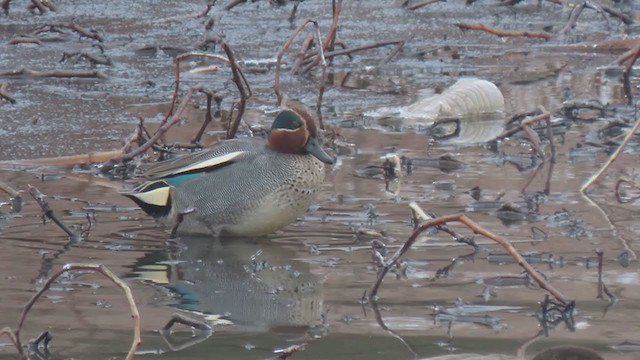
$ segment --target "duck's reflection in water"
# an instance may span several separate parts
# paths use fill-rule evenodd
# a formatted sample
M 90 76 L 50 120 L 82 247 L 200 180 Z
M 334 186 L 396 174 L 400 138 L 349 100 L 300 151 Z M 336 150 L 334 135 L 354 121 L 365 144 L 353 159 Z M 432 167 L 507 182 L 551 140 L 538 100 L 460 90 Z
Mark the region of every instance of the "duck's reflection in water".
M 308 264 L 292 260 L 295 256 L 294 251 L 267 240 L 229 239 L 220 240 L 200 237 L 182 237 L 175 250 L 150 253 L 139 259 L 130 277 L 148 281 L 168 289 L 176 296 L 168 305 L 178 309 L 204 315 L 210 320 L 226 321 L 255 330 L 265 330 L 278 327 L 302 326 L 307 327 L 321 318 L 323 303 L 320 285 L 310 271 Z

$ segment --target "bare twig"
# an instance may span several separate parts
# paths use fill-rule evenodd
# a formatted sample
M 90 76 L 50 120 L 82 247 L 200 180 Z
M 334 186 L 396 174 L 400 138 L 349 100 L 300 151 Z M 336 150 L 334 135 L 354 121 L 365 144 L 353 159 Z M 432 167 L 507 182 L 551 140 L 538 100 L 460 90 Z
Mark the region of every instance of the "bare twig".
M 36 9 L 41 13 L 39 14 L 43 14 L 47 12 L 47 7 L 42 4 L 41 0 L 31 0 L 31 4 L 27 7 L 30 9 Z
M 179 95 L 180 81 L 180 62 L 188 58 L 195 57 L 204 57 L 212 59 L 220 60 L 224 62 L 229 63 L 229 59 L 217 54 L 213 54 L 198 52 L 190 52 L 178 55 L 175 60 L 176 61 L 175 76 L 175 87 L 170 108 L 160 125 L 161 126 L 165 124 L 173 114 L 177 100 Z
M 297 12 L 299 5 L 302 0 L 295 0 L 293 1 L 293 5 L 289 18 L 289 22 L 292 23 L 294 22 Z
M 195 18 L 199 18 L 207 16 L 213 7 L 214 5 L 215 7 L 216 0 L 208 0 L 206 7 L 203 11 L 195 16 Z
M 316 112 L 320 129 L 325 129 L 322 116 L 322 101 L 325 89 L 326 78 L 327 64 L 324 54 L 324 51 L 321 47 L 319 50 L 319 60 L 321 65 L 322 71 L 319 81 L 319 90 L 318 99 L 316 105 Z M 320 44 L 320 39 L 321 41 L 318 24 L 314 22 L 316 41 Z
M 21 196 L 20 195 L 20 193 L 12 187 L 6 183 L 2 181 L 0 181 L 0 190 L 3 191 L 9 195 L 13 197 Z
M 495 138 L 495 140 L 502 140 L 513 135 L 514 134 L 522 130 L 524 125 L 528 125 L 527 126 L 539 121 L 547 121 L 550 117 L 550 113 L 543 108 L 539 108 L 543 111 L 541 114 L 531 117 L 523 119 L 518 126 L 510 130 L 506 131 Z M 548 123 L 548 128 L 550 128 Z
M 231 120 L 227 131 L 226 138 L 229 139 L 234 138 L 246 108 L 246 102 L 252 95 L 251 89 L 235 59 L 232 49 L 227 42 L 223 41 L 222 46 L 228 58 L 231 69 L 234 82 L 240 94 L 240 100 L 238 104 L 238 109 L 235 118 Z
M 11 0 L 4 0 L 1 5 L 1 9 L 2 8 L 5 15 L 9 15 L 10 3 Z
M 87 30 L 75 23 L 72 23 L 68 25 L 59 25 L 60 27 L 64 27 L 69 29 L 75 32 L 81 36 L 82 37 L 86 37 L 95 40 L 99 42 L 103 42 L 104 41 L 103 37 L 98 34 L 97 31 L 93 30 Z
M 296 60 L 293 65 L 291 71 L 292 74 L 298 74 L 299 69 L 303 62 L 308 51 L 314 43 L 313 42 L 315 37 L 315 33 L 309 32 L 307 36 L 303 42 L 301 49 L 296 58 Z
M 252 95 L 251 89 L 242 71 L 236 61 L 232 49 L 226 42 L 222 41 L 222 45 L 227 57 L 221 55 L 198 52 L 191 52 L 182 54 L 176 57 L 176 84 L 171 107 L 165 118 L 161 123 L 161 126 L 165 124 L 169 117 L 172 113 L 176 103 L 179 92 L 180 80 L 180 62 L 185 59 L 195 57 L 204 57 L 219 60 L 228 63 L 231 69 L 233 80 L 240 94 L 240 99 L 238 103 L 238 109 L 235 120 L 231 121 L 227 133 L 227 138 L 234 137 L 245 110 L 246 106 L 246 102 Z M 197 87 L 189 91 L 201 91 L 201 88 Z
M 496 29 L 483 24 L 458 23 L 453 24 L 463 30 L 477 30 L 487 32 L 500 37 L 522 37 L 539 38 L 549 40 L 555 36 L 551 33 L 545 32 L 540 32 L 518 31 L 509 31 Z
M 625 25 L 630 25 L 634 23 L 634 22 L 633 18 L 620 12 L 619 10 L 611 8 L 605 5 L 600 5 L 601 9 L 605 12 L 615 17 L 620 19 Z M 590 7 L 590 3 L 586 3 L 586 7 Z
M 389 41 L 385 41 L 353 48 L 347 48 L 340 50 L 331 51 L 325 53 L 325 57 L 328 59 L 338 56 L 345 55 L 350 55 L 357 52 L 364 51 L 386 46 L 395 45 L 394 49 L 391 52 L 387 57 L 387 59 L 391 58 L 404 46 L 405 40 L 391 40 Z M 313 52 L 306 56 L 308 57 L 316 55 L 316 52 Z
M 31 44 L 35 44 L 41 46 L 43 45 L 43 43 L 40 39 L 32 37 L 16 37 L 9 41 L 8 45 L 24 44 L 26 43 Z
M 224 10 L 230 10 L 236 6 L 247 1 L 248 0 L 231 0 L 224 6 Z
M 625 94 L 628 100 L 627 104 L 630 105 L 633 103 L 633 95 L 631 90 L 630 77 L 631 72 L 636 61 L 640 55 L 640 46 L 632 50 L 635 50 L 628 61 L 623 72 L 623 82 Z
M 420 3 L 409 6 L 407 6 L 407 9 L 410 10 L 416 10 L 420 8 L 424 7 L 437 2 L 446 2 L 446 0 L 427 0 Z
M 49 205 L 45 195 L 42 193 L 35 187 L 28 185 L 30 195 L 34 198 L 42 210 L 42 217 L 44 222 L 45 217 L 51 220 L 66 233 L 68 234 L 71 243 L 76 243 L 82 240 L 82 236 L 69 229 L 61 220 L 59 220 Z
M 191 143 L 196 144 L 200 143 L 202 137 L 206 128 L 211 122 L 213 119 L 211 111 L 212 111 L 212 103 L 215 95 L 218 108 L 220 105 L 221 97 L 217 95 L 217 93 L 203 86 L 198 86 L 193 89 L 205 94 L 207 101 L 205 116 L 204 122 L 194 138 L 191 141 Z
M 212 330 L 211 326 L 203 322 L 186 316 L 178 313 L 174 313 L 171 318 L 160 331 L 164 331 L 166 332 L 171 331 L 171 329 L 176 323 L 181 324 L 206 332 L 211 332 Z
M 105 266 L 100 264 L 79 264 L 72 263 L 64 266 L 63 269 L 57 272 L 44 283 L 42 287 L 29 301 L 25 306 L 21 315 L 19 323 L 15 332 L 16 346 L 21 349 L 20 333 L 29 312 L 37 301 L 51 286 L 61 275 L 71 271 L 80 271 L 87 270 L 101 273 L 122 290 L 126 297 L 134 324 L 134 331 L 132 344 L 125 359 L 128 360 L 133 360 L 137 349 L 141 342 L 140 329 L 140 318 L 139 313 L 130 289 L 127 285 Z
M 339 18 L 342 8 L 342 4 L 343 0 L 332 0 L 332 22 L 324 42 L 323 43 L 323 49 L 328 50 L 332 50 L 334 45 L 338 26 Z
M 72 58 L 77 58 L 76 62 L 80 60 L 85 59 L 94 65 L 102 65 L 111 66 L 112 62 L 110 58 L 104 55 L 100 56 L 94 55 L 89 53 L 81 52 L 67 53 L 69 52 L 63 52 L 63 56 L 60 61 L 62 63 Z
M 283 106 L 284 104 L 284 95 L 281 89 L 280 80 L 280 72 L 282 60 L 285 53 L 290 47 L 293 41 L 298 35 L 309 23 L 313 24 L 314 28 L 313 32 L 316 44 L 321 44 L 322 40 L 320 36 L 319 29 L 317 21 L 310 19 L 306 19 L 303 23 L 296 28 L 292 34 L 282 47 L 277 56 L 276 65 L 274 90 L 276 94 L 278 105 Z M 327 64 L 324 55 L 324 50 L 322 46 L 318 50 L 317 55 L 313 62 L 321 64 L 322 68 L 322 73 L 319 80 L 319 92 L 316 110 L 320 129 L 324 129 L 321 110 L 324 91 L 325 88 Z M 305 72 L 309 70 L 309 65 L 302 71 Z
M 191 98 L 193 93 L 193 89 L 189 89 L 178 107 L 178 108 L 171 118 L 171 121 L 166 122 L 161 125 L 151 138 L 148 139 L 147 142 L 136 149 L 130 152 L 120 156 L 113 159 L 115 161 L 125 161 L 130 160 L 146 151 L 159 140 L 162 136 L 167 131 L 178 122 L 180 118 Z
M 583 2 L 576 5 L 576 6 L 571 9 L 569 18 L 566 25 L 559 31 L 559 34 L 564 34 L 562 35 L 569 33 L 569 31 L 575 28 L 577 21 L 578 18 L 584 9 L 585 7 L 585 2 Z
M 474 222 L 465 215 L 460 214 L 444 216 L 424 222 L 415 230 L 403 245 L 385 264 L 379 272 L 377 280 L 373 285 L 369 294 L 370 298 L 374 298 L 377 294 L 379 288 L 384 278 L 388 272 L 397 262 L 411 247 L 421 233 L 427 229 L 451 222 L 459 222 L 465 225 L 475 233 L 486 237 L 500 244 L 529 275 L 541 288 L 546 290 L 554 296 L 560 301 L 565 304 L 569 302 L 567 298 L 547 281 L 540 273 L 535 270 L 505 238 L 496 235 L 485 229 Z
M 640 126 L 640 116 L 638 116 L 633 127 L 629 130 L 624 139 L 620 145 L 616 150 L 608 159 L 603 165 L 598 172 L 589 178 L 583 185 L 580 189 L 580 192 L 585 195 L 586 195 L 587 190 L 606 170 L 618 157 L 619 155 L 630 140 L 633 137 Z
M 274 86 L 274 90 L 276 94 L 277 98 L 278 105 L 283 105 L 284 96 L 281 89 L 280 80 L 280 74 L 282 59 L 287 50 L 291 47 L 293 41 L 304 28 L 310 23 L 315 23 L 314 19 L 305 19 L 292 33 L 278 53 L 276 60 L 276 64 Z

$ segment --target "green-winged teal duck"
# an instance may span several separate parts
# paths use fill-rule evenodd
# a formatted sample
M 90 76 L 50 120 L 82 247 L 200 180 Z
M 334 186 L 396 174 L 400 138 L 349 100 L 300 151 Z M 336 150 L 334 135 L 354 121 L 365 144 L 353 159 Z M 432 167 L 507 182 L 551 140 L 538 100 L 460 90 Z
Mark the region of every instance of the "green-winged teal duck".
M 200 152 L 154 164 L 139 176 L 149 180 L 132 191 L 123 194 L 133 200 L 146 212 L 156 218 L 175 222 L 178 214 L 193 208 L 195 212 L 186 216 L 178 231 L 185 233 L 212 233 L 217 236 L 259 236 L 271 233 L 289 224 L 306 211 L 314 199 L 325 177 L 325 164 L 333 164 L 333 159 L 323 149 L 317 138 L 317 130 L 313 119 L 305 111 L 286 109 L 279 112 L 273 122 L 267 141 L 257 138 L 246 138 L 227 140 L 216 144 Z

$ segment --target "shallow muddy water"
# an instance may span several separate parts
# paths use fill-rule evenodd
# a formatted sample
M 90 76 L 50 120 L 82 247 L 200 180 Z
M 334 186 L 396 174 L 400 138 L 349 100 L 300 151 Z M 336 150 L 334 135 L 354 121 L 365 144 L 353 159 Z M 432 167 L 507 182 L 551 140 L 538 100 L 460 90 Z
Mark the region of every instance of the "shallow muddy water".
M 30 183 L 48 195 L 50 205 L 67 224 L 86 225 L 88 212 L 94 220 L 87 240 L 67 248 L 67 236 L 50 221 L 43 225 L 39 206 L 25 191 L 23 211 L 12 216 L 8 203 L 0 206 L 0 326 L 15 326 L 23 306 L 48 277 L 68 263 L 101 263 L 126 280 L 140 309 L 143 341 L 137 359 L 270 358 L 274 350 L 307 342 L 306 349 L 293 355 L 293 359 L 411 359 L 470 353 L 510 357 L 541 329 L 534 315 L 546 292 L 536 288 L 498 283 L 496 275 L 520 276 L 521 266 L 505 262 L 500 246 L 477 235 L 480 251 L 471 258 L 472 248 L 454 242 L 445 234 L 423 236 L 406 255 L 406 277 L 387 274 L 376 305 L 360 301 L 377 277 L 369 238 L 357 233 L 362 228 L 385 231 L 389 256 L 413 233 L 408 204 L 413 201 L 436 215 L 464 213 L 485 228 L 510 240 L 563 293 L 576 301 L 575 332 L 561 324 L 527 348 L 525 359 L 556 344 L 588 347 L 607 359 L 636 359 L 639 353 L 618 351 L 612 347 L 625 340 L 640 340 L 640 282 L 635 254 L 639 249 L 638 201 L 618 205 L 613 192 L 618 179 L 637 177 L 638 136 L 589 193 L 600 208 L 579 193 L 580 186 L 608 159 L 607 148 L 584 145 L 603 142 L 599 131 L 608 120 L 633 120 L 633 109 L 625 106 L 620 67 L 608 67 L 623 50 L 601 50 L 588 44 L 638 33 L 612 18 L 610 29 L 595 11 L 585 10 L 571 34 L 548 42 L 459 31 L 452 22 L 482 22 L 499 28 L 560 31 L 570 10 L 547 2 L 526 1 L 514 7 L 478 2 L 466 7 L 461 0 L 434 4 L 414 12 L 401 8 L 398 1 L 345 1 L 337 37 L 350 48 L 386 40 L 408 40 L 400 54 L 388 64 L 380 64 L 391 48 L 358 52 L 351 61 L 339 56 L 331 68 L 323 105 L 324 123 L 338 128 L 345 142 L 355 145 L 338 151 L 338 163 L 327 171 L 327 178 L 314 207 L 297 222 L 264 239 L 222 240 L 182 237 L 177 246 L 167 245 L 168 232 L 117 192 L 134 183 L 107 179 L 75 169 L 16 167 L 9 161 L 119 149 L 143 116 L 152 129 L 169 107 L 174 83 L 173 56 L 203 39 L 205 18 L 194 17 L 205 8 L 202 1 L 161 1 L 57 2 L 58 12 L 37 16 L 26 11 L 24 2 L 13 1 L 9 16 L 0 16 L 0 71 L 26 67 L 35 70 L 101 70 L 108 79 L 45 79 L 3 77 L 17 104 L 0 103 L 0 181 L 24 192 Z M 559 152 L 549 180 L 549 195 L 542 195 L 551 165 L 531 166 L 531 147 L 516 138 L 501 143 L 497 154 L 487 144 L 431 143 L 423 132 L 399 127 L 362 115 L 381 108 L 406 105 L 422 95 L 441 91 L 465 75 L 494 81 L 505 96 L 505 118 L 544 106 L 564 129 L 555 139 Z M 107 359 L 124 357 L 130 345 L 132 322 L 120 291 L 98 275 L 82 274 L 55 284 L 30 312 L 22 337 L 25 342 L 47 329 L 55 336 L 50 345 L 53 359 Z M 273 71 L 276 54 L 297 23 L 310 16 L 317 19 L 324 34 L 331 21 L 330 1 L 304 1 L 293 26 L 288 20 L 292 5 L 277 7 L 258 0 L 224 12 L 220 3 L 209 14 L 216 20 L 211 34 L 223 34 L 246 71 L 253 93 L 245 120 L 252 125 L 268 126 L 274 110 Z M 90 41 L 69 32 L 63 42 L 9 45 L 10 40 L 46 24 L 68 24 L 71 20 L 104 36 L 104 53 L 112 59 L 113 66 L 93 66 L 83 62 L 59 62 L 63 52 L 101 53 Z M 224 93 L 222 109 L 229 109 L 236 94 L 227 68 L 215 73 L 188 73 L 189 67 L 204 64 L 193 61 L 183 68 L 183 87 L 201 84 Z M 386 191 L 382 177 L 355 176 L 369 165 L 382 165 L 381 157 L 394 151 L 412 160 L 413 168 Z M 282 80 L 287 95 L 310 106 L 316 104 L 318 72 L 308 76 L 288 75 L 296 49 L 288 54 Z M 181 326 L 168 342 L 157 332 L 176 311 L 214 323 L 214 333 L 203 341 Z M 434 306 L 453 308 L 457 298 L 465 303 L 466 314 L 496 317 L 500 324 L 492 327 L 470 322 L 455 322 L 448 337 L 448 320 L 434 321 Z M 605 116 L 571 122 L 559 116 L 565 102 L 589 99 L 612 105 Z M 167 142 L 188 142 L 202 122 L 205 99 L 198 96 L 179 127 L 169 130 Z M 597 297 L 596 248 L 604 251 L 603 281 L 619 301 L 611 306 Z M 215 120 L 202 140 L 205 145 L 216 140 L 223 127 Z M 0 358 L 16 358 L 15 351 L 6 338 L 0 338 Z M 497 210 L 502 203 L 515 203 L 524 211 L 508 215 Z M 635 1 L 614 5 L 640 19 Z M 433 278 L 455 258 L 459 259 L 446 278 Z M 486 301 L 482 281 L 491 284 L 492 296 Z M 458 225 L 451 225 L 466 236 L 472 233 Z M 632 89 L 637 97 L 637 78 L 632 78 Z M 473 187 L 481 188 L 481 195 L 474 199 Z M 0 192 L 0 205 L 10 197 Z M 437 160 L 447 154 L 456 161 Z M 540 240 L 539 229 L 549 236 Z M 239 136 L 248 135 L 244 125 Z

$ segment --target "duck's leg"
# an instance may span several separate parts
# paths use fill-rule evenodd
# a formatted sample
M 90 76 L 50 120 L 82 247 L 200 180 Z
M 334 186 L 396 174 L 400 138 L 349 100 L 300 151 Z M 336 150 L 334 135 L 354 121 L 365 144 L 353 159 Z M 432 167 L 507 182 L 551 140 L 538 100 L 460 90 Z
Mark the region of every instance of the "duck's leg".
M 189 208 L 180 212 L 176 215 L 176 219 L 171 231 L 169 239 L 175 239 L 176 237 L 179 226 L 181 225 L 185 218 L 185 216 L 187 216 L 196 212 L 196 208 Z

